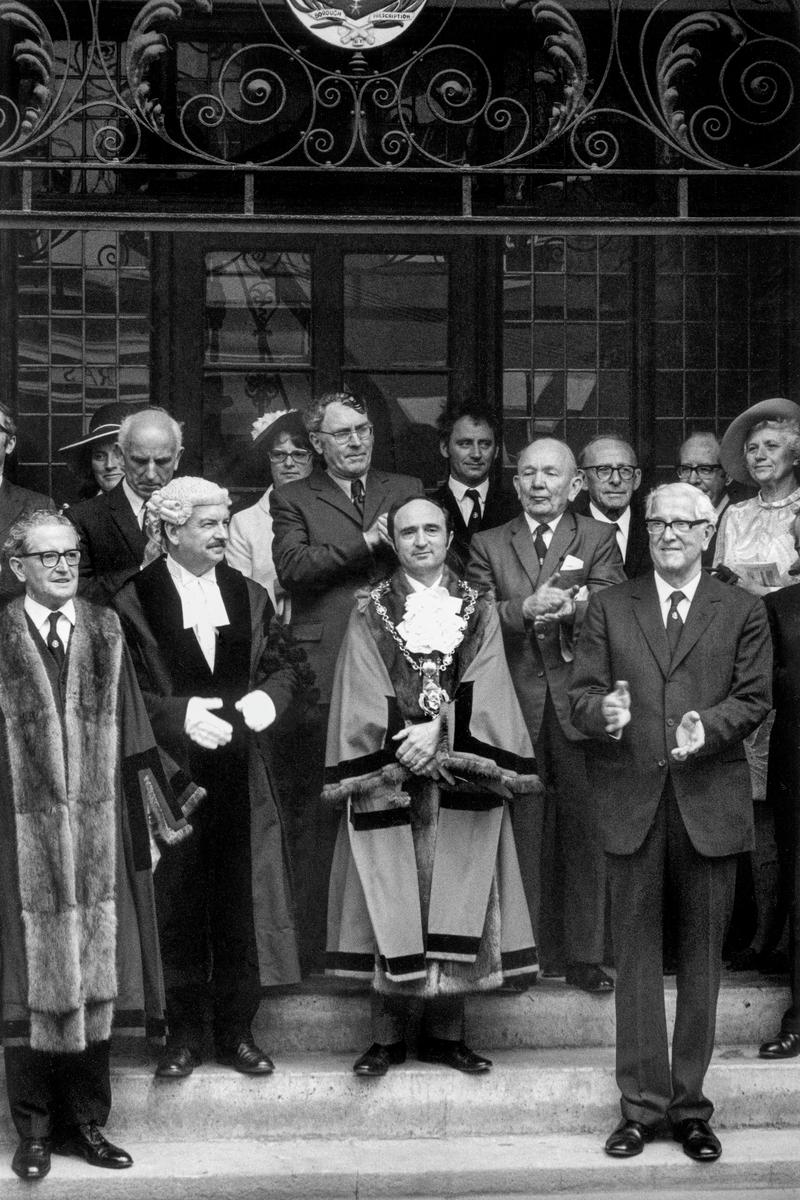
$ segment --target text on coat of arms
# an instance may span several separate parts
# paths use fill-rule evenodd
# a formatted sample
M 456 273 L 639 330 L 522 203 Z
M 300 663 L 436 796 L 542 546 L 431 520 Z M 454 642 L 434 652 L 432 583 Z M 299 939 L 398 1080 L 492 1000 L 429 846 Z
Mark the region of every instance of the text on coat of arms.
M 405 31 L 424 7 L 426 0 L 356 0 L 341 0 L 337 3 L 330 3 L 326 0 L 286 0 L 288 7 L 310 32 L 328 44 L 348 50 L 365 50 L 384 45 Z

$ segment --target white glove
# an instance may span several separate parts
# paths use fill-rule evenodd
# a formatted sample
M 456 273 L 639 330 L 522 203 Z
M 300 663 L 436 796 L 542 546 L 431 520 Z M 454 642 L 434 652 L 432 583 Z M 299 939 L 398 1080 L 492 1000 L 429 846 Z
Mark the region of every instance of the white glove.
M 254 732 L 260 733 L 273 723 L 276 717 L 276 710 L 272 699 L 264 692 L 260 690 L 254 690 L 243 697 L 235 704 L 235 708 L 241 713 L 247 727 Z
M 188 700 L 184 725 L 184 731 L 191 740 L 205 749 L 215 749 L 228 744 L 232 738 L 233 729 L 230 723 L 214 715 L 210 710 L 222 708 L 223 699 L 192 697 Z

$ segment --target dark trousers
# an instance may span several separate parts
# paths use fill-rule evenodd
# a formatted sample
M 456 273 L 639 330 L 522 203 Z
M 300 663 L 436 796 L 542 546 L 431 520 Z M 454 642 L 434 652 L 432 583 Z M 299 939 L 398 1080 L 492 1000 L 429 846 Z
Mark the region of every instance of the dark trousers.
M 791 1004 L 784 1014 L 781 1026 L 782 1032 L 800 1034 L 800 873 L 797 862 L 798 847 L 800 847 L 800 804 L 793 791 L 785 794 L 775 802 L 775 829 L 779 856 L 781 905 L 789 914 L 789 940 Z
M 153 876 L 165 983 L 170 1045 L 187 1045 L 198 1057 L 202 1055 L 206 1023 L 210 1016 L 217 1050 L 233 1049 L 242 1037 L 249 1036 L 261 995 L 254 929 L 250 847 L 250 804 L 245 763 L 235 760 L 221 761 L 213 774 L 205 771 L 198 781 L 208 788 L 208 795 L 191 817 L 192 836 L 164 852 Z
M 33 1050 L 27 1046 L 7 1046 L 4 1050 L 6 1086 L 12 1118 L 20 1138 L 57 1136 L 78 1125 L 93 1122 L 105 1126 L 111 1106 L 111 1091 L 109 1069 L 109 1041 L 90 1045 L 84 1052 L 72 1054 L 54 1054 Z
M 540 773 L 547 789 L 544 806 L 514 806 L 522 811 L 514 814 L 514 831 L 518 838 L 520 824 L 531 823 L 518 840 L 520 862 L 529 902 L 532 894 L 531 917 L 541 957 L 546 962 L 563 957 L 566 963 L 600 963 L 604 957 L 606 876 L 604 856 L 597 826 L 596 805 L 588 784 L 582 743 L 567 739 L 548 694 L 535 751 Z M 531 885 L 530 878 L 534 871 L 537 879 Z
M 371 1000 L 372 1040 L 386 1046 L 404 1040 L 410 1012 L 421 1009 L 420 1039 L 431 1038 L 453 1041 L 462 1040 L 464 1031 L 464 995 L 440 997 L 424 1000 L 420 998 L 372 991 Z
M 708 858 L 696 852 L 685 829 L 672 788 L 668 782 L 646 841 L 631 855 L 607 855 L 611 900 L 611 922 L 616 968 L 616 1065 L 623 1117 L 653 1127 L 666 1115 L 672 1123 L 689 1118 L 709 1119 L 714 1107 L 703 1093 L 703 1081 L 713 1052 L 722 945 L 733 902 L 736 856 Z M 665 881 L 669 879 L 677 904 L 677 1003 L 670 1069 L 662 967 L 662 924 Z

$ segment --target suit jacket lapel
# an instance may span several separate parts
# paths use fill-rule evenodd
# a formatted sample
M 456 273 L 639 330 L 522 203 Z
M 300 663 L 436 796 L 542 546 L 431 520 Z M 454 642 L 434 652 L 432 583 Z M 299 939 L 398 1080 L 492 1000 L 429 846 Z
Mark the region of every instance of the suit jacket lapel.
M 322 502 L 332 506 L 361 528 L 361 523 L 358 513 L 348 495 L 330 478 L 325 471 L 314 471 L 308 478 L 309 484 Z M 371 472 L 367 482 L 367 493 L 365 497 L 365 515 L 367 507 L 370 503 L 369 488 L 371 481 Z M 364 528 L 368 527 L 365 520 Z
M 670 671 L 674 670 L 692 649 L 715 615 L 717 599 L 708 595 L 708 576 L 702 574 L 688 613 L 676 650 L 670 665 Z
M 187 664 L 196 676 L 197 671 L 212 676 L 193 629 L 183 627 L 183 609 L 179 593 L 170 575 L 165 558 L 160 558 L 154 565 L 148 580 L 148 586 L 138 588 L 140 601 L 159 648 L 168 664 L 171 676 L 180 678 Z
M 19 517 L 24 506 L 17 487 L 4 478 L 0 487 L 0 519 L 3 525 L 12 525 Z
M 371 469 L 368 473 L 366 483 L 363 528 L 368 530 L 381 513 L 387 510 L 388 506 L 387 499 L 387 481 L 384 473 Z
M 137 522 L 120 481 L 107 495 L 107 501 L 110 513 L 122 536 L 133 554 L 142 558 L 147 539 Z
M 553 534 L 543 562 L 540 574 L 542 583 L 558 571 L 568 551 L 574 540 L 577 526 L 574 515 L 570 510 L 565 510 Z
M 531 533 L 524 515 L 522 515 L 513 522 L 511 533 L 512 544 L 522 566 L 530 580 L 532 587 L 536 588 L 539 575 L 539 565 Z
M 651 573 L 639 580 L 636 588 L 631 594 L 634 615 L 665 678 L 670 670 L 670 652 L 653 574 Z

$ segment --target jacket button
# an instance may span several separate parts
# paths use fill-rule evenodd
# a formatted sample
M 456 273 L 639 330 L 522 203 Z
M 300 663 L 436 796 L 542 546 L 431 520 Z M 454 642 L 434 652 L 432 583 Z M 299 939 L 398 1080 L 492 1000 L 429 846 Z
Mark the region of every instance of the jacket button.
M 540 671 L 536 673 L 539 678 L 544 678 L 545 673 L 543 672 L 545 671 Z
M 662 759 L 657 761 L 657 765 L 658 767 L 663 769 L 667 766 L 666 760 Z
M 537 636 L 538 640 L 544 640 L 545 638 L 545 634 L 540 632 Z
M 675 725 L 675 723 L 674 719 L 669 718 L 666 722 L 667 726 L 671 728 Z

